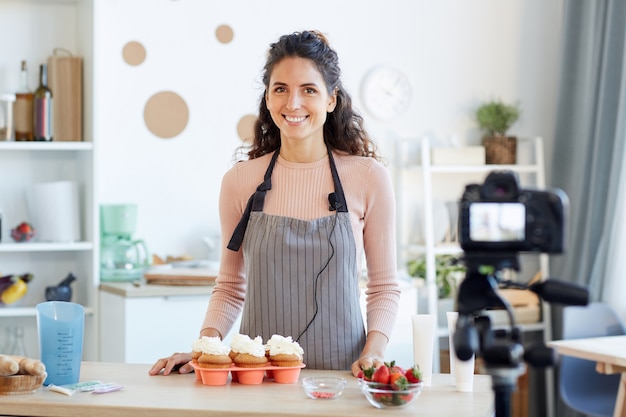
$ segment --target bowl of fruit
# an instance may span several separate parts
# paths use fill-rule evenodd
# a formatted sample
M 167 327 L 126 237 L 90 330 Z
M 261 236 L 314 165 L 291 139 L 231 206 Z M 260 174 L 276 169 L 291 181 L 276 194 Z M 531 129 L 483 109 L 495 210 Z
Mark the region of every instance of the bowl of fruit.
M 423 390 L 423 383 L 421 380 L 421 373 L 418 367 L 414 366 L 408 369 L 404 369 L 393 362 L 390 362 L 376 368 L 370 368 L 365 370 L 359 376 L 359 385 L 361 390 L 370 404 L 377 408 L 403 408 L 413 403 Z
M 18 226 L 11 230 L 11 236 L 15 242 L 28 242 L 34 238 L 35 234 L 35 230 L 30 224 L 26 222 L 21 222 Z

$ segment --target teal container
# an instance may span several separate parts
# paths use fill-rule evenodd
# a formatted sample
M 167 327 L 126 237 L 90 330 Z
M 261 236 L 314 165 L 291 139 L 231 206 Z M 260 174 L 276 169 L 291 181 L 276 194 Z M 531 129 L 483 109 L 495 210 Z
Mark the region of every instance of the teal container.
M 138 209 L 136 204 L 109 204 L 100 206 L 101 232 L 102 236 L 130 237 L 135 232 L 137 223 L 137 213 Z
M 84 309 L 82 305 L 69 302 L 52 301 L 41 303 L 36 305 L 40 355 L 41 360 L 46 367 L 47 376 L 44 384 L 62 385 L 78 383 L 83 352 L 84 328 Z

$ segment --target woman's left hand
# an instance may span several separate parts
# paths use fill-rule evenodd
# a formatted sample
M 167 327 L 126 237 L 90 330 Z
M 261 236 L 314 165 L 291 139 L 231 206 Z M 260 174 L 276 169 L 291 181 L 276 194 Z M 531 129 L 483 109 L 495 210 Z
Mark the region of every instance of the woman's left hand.
M 387 337 L 382 333 L 375 331 L 370 331 L 367 336 L 367 339 L 363 350 L 359 359 L 352 364 L 351 369 L 353 375 L 357 377 L 360 371 L 372 367 L 377 368 L 384 364 L 384 354 L 388 341 Z
M 362 370 L 367 369 L 372 367 L 377 368 L 385 363 L 382 359 L 366 356 L 360 358 L 352 364 L 351 369 L 353 376 L 357 377 Z

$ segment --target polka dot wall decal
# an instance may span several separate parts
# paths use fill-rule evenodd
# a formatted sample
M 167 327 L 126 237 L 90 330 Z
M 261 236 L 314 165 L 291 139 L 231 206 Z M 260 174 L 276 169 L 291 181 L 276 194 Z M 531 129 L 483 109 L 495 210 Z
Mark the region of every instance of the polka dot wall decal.
M 122 54 L 125 62 L 130 65 L 135 66 L 140 65 L 145 60 L 146 56 L 146 51 L 143 45 L 136 41 L 129 41 L 123 48 Z
M 189 117 L 189 110 L 185 101 L 176 93 L 169 91 L 163 91 L 155 94 L 149 98 L 144 108 L 144 120 L 147 127 L 153 134 L 160 138 L 169 139 L 178 135 L 186 128 Z
M 231 42 L 232 41 L 234 37 L 234 33 L 232 28 L 228 25 L 221 25 L 217 27 L 216 32 L 216 38 L 217 38 L 219 42 L 226 44 Z
M 237 132 L 239 137 L 243 142 L 251 144 L 253 140 L 254 136 L 254 126 L 258 116 L 252 115 L 244 115 L 239 121 L 237 125 Z

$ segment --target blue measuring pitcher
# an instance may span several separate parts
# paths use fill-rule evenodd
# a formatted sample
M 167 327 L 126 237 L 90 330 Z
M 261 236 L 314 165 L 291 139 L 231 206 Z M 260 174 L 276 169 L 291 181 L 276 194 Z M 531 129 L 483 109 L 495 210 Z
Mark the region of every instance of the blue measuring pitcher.
M 56 301 L 51 301 L 37 304 L 37 323 L 39 340 L 40 358 L 46 367 L 47 376 L 44 384 L 64 385 L 78 383 L 80 375 L 80 369 L 83 351 L 84 327 L 84 309 L 82 305 L 70 302 Z

